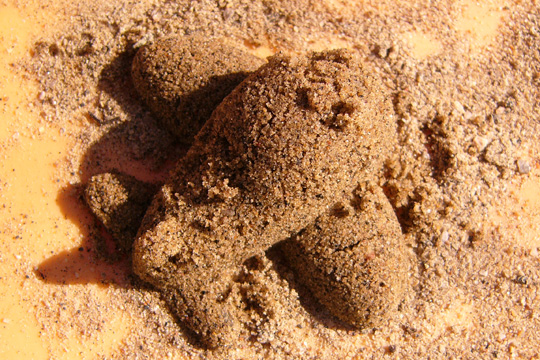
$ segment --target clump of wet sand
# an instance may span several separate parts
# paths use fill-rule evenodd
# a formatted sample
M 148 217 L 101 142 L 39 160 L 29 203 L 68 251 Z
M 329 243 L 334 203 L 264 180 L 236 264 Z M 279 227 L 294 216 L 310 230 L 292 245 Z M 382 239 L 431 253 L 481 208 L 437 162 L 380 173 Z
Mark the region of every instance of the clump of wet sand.
M 233 272 L 246 260 L 301 231 L 329 208 L 351 193 L 360 182 L 378 172 L 395 138 L 395 125 L 390 114 L 390 106 L 380 83 L 350 51 L 336 50 L 295 57 L 276 56 L 241 83 L 216 109 L 197 137 L 188 154 L 177 164 L 174 173 L 155 198 L 143 221 L 133 248 L 133 264 L 135 273 L 161 290 L 176 315 L 210 347 L 232 343 L 241 331 L 238 312 L 229 296 Z M 355 150 L 349 148 L 350 143 L 361 144 Z
M 407 264 L 400 229 L 390 204 L 380 189 L 368 189 L 360 185 L 378 174 L 395 138 L 395 128 L 386 94 L 378 79 L 348 50 L 335 50 L 294 57 L 276 56 L 241 83 L 216 109 L 189 152 L 177 165 L 174 174 L 157 195 L 143 222 L 134 246 L 134 272 L 161 290 L 174 313 L 210 347 L 231 344 L 242 331 L 242 315 L 230 294 L 233 275 L 245 261 L 281 241 L 287 240 L 284 248 L 300 279 L 331 312 L 347 323 L 360 328 L 377 325 L 393 314 L 405 296 Z M 188 72 L 189 67 L 164 69 L 169 63 L 144 47 L 135 58 L 133 74 L 139 93 L 146 94 L 148 89 L 168 86 L 167 80 L 155 74 L 167 73 L 180 80 L 194 76 L 200 83 L 214 75 L 211 65 L 203 76 Z M 238 51 L 220 51 L 219 63 L 227 62 L 223 73 L 230 72 L 231 64 L 238 64 Z M 141 75 L 140 66 L 149 62 L 160 63 L 151 74 Z M 197 51 L 210 61 L 218 49 L 214 42 L 212 47 Z M 178 118 L 183 127 L 197 128 L 199 121 L 188 118 Z M 103 204 L 87 202 L 102 219 Z M 154 44 L 153 48 L 171 48 L 172 39 Z M 179 53 L 184 54 L 193 44 L 176 41 L 184 47 Z M 195 102 L 184 106 L 203 107 L 209 104 Z M 360 149 L 351 150 L 350 143 L 362 144 Z M 155 109 L 155 100 L 149 100 L 149 106 Z M 87 189 L 94 189 L 96 181 L 92 181 Z M 335 210 L 349 203 L 347 210 Z M 230 88 L 227 80 L 222 91 Z M 115 190 L 108 194 L 116 198 Z

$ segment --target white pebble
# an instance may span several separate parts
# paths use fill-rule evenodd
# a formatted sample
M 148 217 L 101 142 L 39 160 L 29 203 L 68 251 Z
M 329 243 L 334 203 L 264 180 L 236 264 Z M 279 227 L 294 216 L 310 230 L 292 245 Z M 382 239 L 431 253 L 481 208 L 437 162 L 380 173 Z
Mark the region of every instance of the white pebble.
M 486 270 L 482 270 L 478 273 L 482 276 L 485 277 L 488 275 L 488 271 Z
M 445 230 L 445 232 L 444 230 L 440 236 L 440 242 L 444 244 L 445 243 L 448 241 L 449 237 L 449 233 Z
M 455 109 L 460 113 L 464 113 L 465 111 L 464 107 L 463 106 L 459 101 L 455 101 L 454 104 Z
M 519 159 L 517 162 L 518 170 L 521 174 L 526 174 L 530 172 L 531 171 L 531 167 L 528 161 L 527 161 L 523 159 Z
M 487 146 L 489 144 L 489 140 L 485 138 L 480 136 L 476 136 L 473 141 L 475 145 L 479 151 L 483 151 Z

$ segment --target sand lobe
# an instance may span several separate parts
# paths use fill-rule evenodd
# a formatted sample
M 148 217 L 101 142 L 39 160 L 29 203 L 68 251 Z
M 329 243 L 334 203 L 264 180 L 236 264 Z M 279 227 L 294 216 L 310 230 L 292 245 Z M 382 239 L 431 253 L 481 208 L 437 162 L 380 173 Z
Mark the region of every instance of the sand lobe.
M 201 35 L 179 37 L 177 36 L 162 39 L 151 45 L 140 49 L 134 59 L 132 65 L 132 78 L 136 89 L 143 100 L 158 117 L 164 127 L 170 131 L 178 140 L 190 143 L 211 114 L 213 110 L 250 72 L 255 70 L 265 62 L 263 60 L 227 44 L 221 39 L 208 38 Z

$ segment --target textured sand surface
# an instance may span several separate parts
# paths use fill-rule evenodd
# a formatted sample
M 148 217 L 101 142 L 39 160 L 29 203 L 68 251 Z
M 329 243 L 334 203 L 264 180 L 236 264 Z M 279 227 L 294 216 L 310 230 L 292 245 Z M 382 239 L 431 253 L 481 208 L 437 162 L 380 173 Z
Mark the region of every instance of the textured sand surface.
M 2 297 L 0 309 L 1 358 L 221 359 L 450 358 L 537 358 L 540 329 L 540 260 L 539 256 L 540 192 L 539 146 L 540 24 L 538 3 L 511 1 L 452 1 L 423 4 L 413 1 L 251 1 L 158 1 L 32 2 L 3 2 L 0 9 L 1 127 L 0 193 L 2 204 L 0 273 Z M 83 186 L 92 176 L 115 168 L 144 181 L 164 182 L 173 164 L 187 153 L 187 146 L 177 143 L 143 104 L 132 84 L 130 73 L 136 50 L 163 37 L 199 34 L 208 38 L 226 38 L 228 43 L 263 58 L 279 51 L 294 55 L 308 51 L 347 47 L 369 64 L 388 90 L 398 138 L 375 183 L 384 190 L 402 230 L 405 252 L 412 264 L 408 274 L 412 289 L 395 315 L 373 329 L 356 331 L 331 315 L 302 283 L 278 246 L 241 264 L 235 282 L 245 317 L 253 320 L 233 348 L 212 351 L 199 346 L 168 309 L 166 299 L 132 275 L 130 258 L 119 256 L 108 235 L 83 204 Z

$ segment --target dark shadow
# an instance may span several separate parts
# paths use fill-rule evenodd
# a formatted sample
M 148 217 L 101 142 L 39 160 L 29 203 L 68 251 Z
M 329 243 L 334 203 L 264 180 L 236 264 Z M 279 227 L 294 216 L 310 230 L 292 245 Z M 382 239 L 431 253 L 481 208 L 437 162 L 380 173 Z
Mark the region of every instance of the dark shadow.
M 183 119 L 188 125 L 179 123 L 175 125 L 183 130 L 184 136 L 179 140 L 160 124 L 156 117 L 143 103 L 136 91 L 131 76 L 131 66 L 135 52 L 131 50 L 120 55 L 103 69 L 98 84 L 98 91 L 107 94 L 121 108 L 127 119 L 123 121 L 116 117 L 114 110 L 108 110 L 107 104 L 96 104 L 101 113 L 88 113 L 88 120 L 98 126 L 110 126 L 109 130 L 96 142 L 88 150 L 84 156 L 80 169 L 83 184 L 93 175 L 108 171 L 113 168 L 142 180 L 155 182 L 165 180 L 173 164 L 186 154 L 195 136 L 210 116 L 214 109 L 249 73 L 239 72 L 211 77 L 205 85 L 189 93 L 179 95 L 177 101 L 183 105 L 178 107 L 179 119 Z
M 88 113 L 88 119 L 97 127 L 109 127 L 106 133 L 91 146 L 84 155 L 80 165 L 81 182 L 86 183 L 91 176 L 114 169 L 133 176 L 140 180 L 155 182 L 163 181 L 174 163 L 187 152 L 188 146 L 177 141 L 164 129 L 160 126 L 153 115 L 144 107 L 135 90 L 132 82 L 130 73 L 133 51 L 126 51 L 115 59 L 103 69 L 98 84 L 98 91 L 104 94 L 103 99 L 111 98 L 125 115 L 126 120 L 118 119 L 116 110 L 111 110 L 104 99 L 100 100 L 106 104 L 95 104 L 101 113 Z
M 83 240 L 79 245 L 69 250 L 54 254 L 40 264 L 35 270 L 35 275 L 46 283 L 66 285 L 79 284 L 95 284 L 145 290 L 152 290 L 150 286 L 144 283 L 133 274 L 131 266 L 131 254 L 119 252 L 113 240 L 104 227 L 90 211 L 84 202 L 83 197 L 84 186 L 92 176 L 115 169 L 142 181 L 157 184 L 164 182 L 177 160 L 185 155 L 190 146 L 183 142 L 179 142 L 158 124 L 155 117 L 142 103 L 133 86 L 130 73 L 134 50 L 129 50 L 119 56 L 103 68 L 97 88 L 98 96 L 94 110 L 86 114 L 87 121 L 98 130 L 106 129 L 102 136 L 90 146 L 80 161 L 79 173 L 81 184 L 68 186 L 59 191 L 56 201 L 64 216 L 79 228 Z M 204 348 L 195 336 L 178 321 L 189 341 L 196 347 Z M 193 99 L 199 99 L 212 89 L 201 89 L 199 93 L 186 95 Z M 221 80 L 232 81 L 229 77 L 212 79 L 211 85 L 214 90 Z
M 113 285 L 125 288 L 131 288 L 129 278 L 131 274 L 130 266 L 130 262 L 127 258 L 120 262 L 113 264 L 108 263 L 98 259 L 95 248 L 88 244 L 83 244 L 77 248 L 62 252 L 51 257 L 41 263 L 35 270 L 36 275 L 46 283 L 63 285 L 86 284 L 99 284 L 104 286 Z
M 396 201 L 399 190 L 395 185 L 389 184 L 388 183 L 382 186 L 382 190 L 388 199 L 393 209 L 401 228 L 402 234 L 408 234 L 412 230 L 414 225 L 412 216 L 415 203 L 417 203 L 413 199 L 409 199 L 406 205 L 398 206 L 396 205 L 397 201 Z
M 186 148 L 179 146 L 167 132 L 159 128 L 153 117 L 141 104 L 131 83 L 130 72 L 133 50 L 120 55 L 103 69 L 98 85 L 98 91 L 105 93 L 117 103 L 126 115 L 125 122 L 107 115 L 107 105 L 101 113 L 87 113 L 88 120 L 95 126 L 108 128 L 107 132 L 91 146 L 83 156 L 79 170 L 81 181 L 85 184 L 93 175 L 115 169 L 133 176 L 143 181 L 160 182 L 165 178 L 175 159 L 186 153 Z M 107 231 L 88 209 L 82 198 L 84 184 L 66 187 L 59 191 L 56 201 L 64 216 L 78 227 L 83 238 L 82 243 L 72 249 L 54 255 L 41 263 L 34 272 L 45 282 L 56 284 L 81 284 L 92 283 L 131 287 L 131 257 L 129 253 L 119 252 Z
M 182 129 L 177 131 L 178 136 L 181 136 L 183 142 L 190 144 L 199 131 L 210 117 L 215 109 L 223 100 L 228 95 L 251 73 L 247 72 L 236 72 L 223 75 L 215 75 L 210 77 L 207 81 L 205 85 L 195 90 L 177 97 L 175 100 L 177 117 L 173 120 L 175 129 Z
M 444 128 L 445 127 L 446 117 L 439 115 L 433 121 L 429 122 L 421 128 L 421 130 L 425 136 L 425 146 L 426 150 L 430 156 L 430 165 L 432 169 L 432 175 L 435 180 L 440 183 L 445 180 L 445 176 L 452 163 L 452 152 L 449 147 L 448 140 L 448 136 Z
M 296 277 L 291 277 L 289 274 L 293 271 L 287 262 L 287 258 L 284 253 L 285 243 L 294 240 L 288 239 L 276 244 L 266 251 L 266 256 L 272 261 L 275 271 L 279 274 L 281 278 L 288 282 L 289 286 L 297 292 L 302 306 L 317 322 L 321 323 L 324 327 L 335 330 L 355 331 L 359 331 L 359 330 L 337 318 L 329 312 L 327 308 L 316 299 L 308 288 L 298 281 Z
M 104 286 L 111 285 L 122 287 L 130 287 L 131 267 L 131 261 L 129 256 L 124 256 L 120 258 L 115 258 L 114 245 L 101 225 L 96 222 L 92 214 L 88 211 L 81 198 L 81 187 L 75 186 L 69 186 L 64 188 L 59 192 L 56 201 L 66 219 L 70 220 L 80 229 L 83 240 L 78 246 L 54 255 L 42 262 L 35 270 L 36 275 L 46 283 L 67 285 L 74 284 L 86 284 L 91 283 L 100 284 Z

